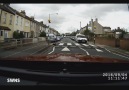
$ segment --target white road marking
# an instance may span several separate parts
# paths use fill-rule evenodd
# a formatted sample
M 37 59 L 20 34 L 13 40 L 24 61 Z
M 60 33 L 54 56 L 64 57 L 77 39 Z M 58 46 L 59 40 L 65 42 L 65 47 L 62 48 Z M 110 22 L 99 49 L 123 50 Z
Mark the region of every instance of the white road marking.
M 114 54 L 125 58 L 129 59 L 129 57 L 128 57 L 118 54 L 111 52 Z
M 3 57 L 4 58 L 15 55 L 16 54 L 20 53 L 27 50 L 37 47 L 39 46 L 35 46 L 27 49 L 25 49 L 19 52 L 17 52 L 13 54 Z
M 89 52 L 84 49 L 80 47 L 79 48 L 86 52 L 87 55 L 91 55 L 88 53 Z
M 89 45 L 94 47 L 96 45 L 89 44 Z
M 61 50 L 63 51 L 71 51 L 66 47 Z
M 76 43 L 75 44 L 75 45 L 80 46 L 80 44 Z
M 52 51 L 47 54 L 49 54 L 53 53 L 55 49 L 55 48 L 54 46 Z
M 63 45 L 65 43 L 61 43 L 58 45 Z
M 106 49 L 109 53 L 110 51 L 109 50 L 105 48 L 105 51 Z
M 90 45 L 85 44 L 81 44 L 87 47 L 88 46 Z
M 71 43 L 67 43 L 67 45 L 73 45 Z
M 95 48 L 98 52 L 104 52 L 102 50 Z
M 106 50 L 111 53 L 122 57 L 129 59 L 129 57 L 124 56 L 119 54 L 114 53 L 105 48 L 105 50 Z

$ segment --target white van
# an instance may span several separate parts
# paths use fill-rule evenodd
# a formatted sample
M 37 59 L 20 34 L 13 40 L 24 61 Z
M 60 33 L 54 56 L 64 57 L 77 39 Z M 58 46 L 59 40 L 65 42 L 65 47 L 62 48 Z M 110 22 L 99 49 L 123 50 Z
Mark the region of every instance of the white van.
M 76 42 L 79 42 L 77 43 L 82 42 L 87 43 L 87 39 L 85 35 L 81 34 L 76 34 L 75 38 Z

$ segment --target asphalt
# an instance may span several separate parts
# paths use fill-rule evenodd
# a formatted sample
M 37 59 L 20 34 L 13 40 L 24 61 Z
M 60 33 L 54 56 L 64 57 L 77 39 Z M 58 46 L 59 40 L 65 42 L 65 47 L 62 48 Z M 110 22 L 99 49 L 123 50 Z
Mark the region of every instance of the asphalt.
M 59 42 L 54 46 L 50 46 L 52 47 L 50 48 L 44 53 L 45 55 L 50 54 L 55 54 L 59 53 L 68 54 L 80 54 L 87 55 L 98 56 L 102 57 L 113 58 L 125 60 L 129 60 L 129 57 L 127 55 L 119 54 L 113 52 L 106 48 L 106 45 L 104 48 L 104 45 L 95 44 L 95 46 L 92 42 L 84 43 L 78 43 L 73 40 L 72 40 L 68 38 L 65 38 Z M 63 51 L 64 47 L 66 50 L 67 51 Z

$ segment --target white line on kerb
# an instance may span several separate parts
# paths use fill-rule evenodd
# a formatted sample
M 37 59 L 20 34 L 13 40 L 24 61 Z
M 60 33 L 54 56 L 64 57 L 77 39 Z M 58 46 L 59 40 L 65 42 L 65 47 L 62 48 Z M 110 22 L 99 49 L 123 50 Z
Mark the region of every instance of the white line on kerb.
M 39 46 L 35 46 L 27 49 L 25 49 L 19 52 L 17 52 L 13 54 L 3 57 L 4 58 L 15 55 L 16 54 L 20 53 L 27 50 L 31 49 L 35 47 L 37 47 Z
M 105 51 L 106 49 L 109 53 L 110 51 L 109 50 L 105 48 Z
M 55 49 L 55 48 L 54 46 L 52 51 L 47 54 L 49 54 L 53 53 Z
M 105 48 L 105 50 L 106 50 L 111 53 L 122 57 L 129 59 L 129 57 L 124 56 L 119 54 L 114 53 Z
M 90 55 L 86 50 L 80 47 L 79 48 L 86 52 L 87 55 Z

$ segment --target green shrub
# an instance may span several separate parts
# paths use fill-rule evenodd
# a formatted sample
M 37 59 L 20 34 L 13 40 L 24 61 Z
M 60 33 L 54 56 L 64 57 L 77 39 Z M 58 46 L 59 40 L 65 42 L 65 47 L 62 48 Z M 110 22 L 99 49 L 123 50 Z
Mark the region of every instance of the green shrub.
M 40 37 L 46 37 L 46 34 L 43 30 L 40 34 Z

